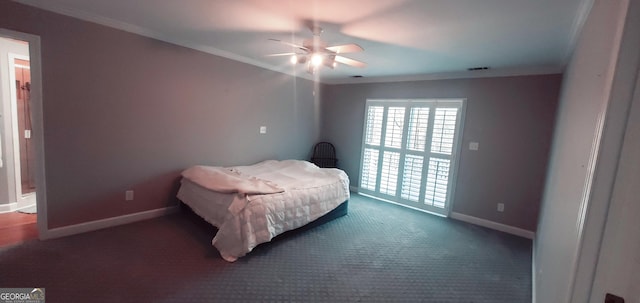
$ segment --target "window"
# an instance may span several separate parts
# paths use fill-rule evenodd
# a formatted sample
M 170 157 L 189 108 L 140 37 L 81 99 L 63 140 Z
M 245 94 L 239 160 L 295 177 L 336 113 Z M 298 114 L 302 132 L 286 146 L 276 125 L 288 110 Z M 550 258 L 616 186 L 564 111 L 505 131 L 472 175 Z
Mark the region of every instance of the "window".
M 447 215 L 452 190 L 457 152 L 464 99 L 454 100 L 368 100 L 366 106 L 366 116 L 364 128 L 360 182 L 359 187 L 361 193 L 408 206 Z

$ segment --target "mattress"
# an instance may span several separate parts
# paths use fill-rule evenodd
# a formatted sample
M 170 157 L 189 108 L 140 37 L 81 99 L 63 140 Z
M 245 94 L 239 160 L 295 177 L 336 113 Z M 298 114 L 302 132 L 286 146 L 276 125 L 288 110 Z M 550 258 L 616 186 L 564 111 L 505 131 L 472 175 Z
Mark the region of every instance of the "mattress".
M 348 176 L 341 170 L 320 168 L 306 161 L 290 160 L 281 161 L 269 160 L 250 166 L 241 166 L 222 168 L 199 166 L 193 167 L 184 171 L 178 198 L 190 207 L 198 215 L 211 224 L 217 227 L 218 231 L 212 242 L 225 260 L 232 262 L 245 255 L 258 245 L 269 241 L 279 234 L 304 226 L 330 212 L 350 197 Z M 241 183 L 239 189 L 233 189 L 230 184 Z M 218 182 L 211 182 L 212 178 L 217 178 Z

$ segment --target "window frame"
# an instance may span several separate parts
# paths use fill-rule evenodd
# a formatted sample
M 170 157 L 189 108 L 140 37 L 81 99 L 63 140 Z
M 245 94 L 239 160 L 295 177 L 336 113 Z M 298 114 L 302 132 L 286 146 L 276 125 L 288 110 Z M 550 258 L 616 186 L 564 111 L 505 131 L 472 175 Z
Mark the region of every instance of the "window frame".
M 359 171 L 358 193 L 388 202 L 443 216 L 449 216 L 453 207 L 464 131 L 467 98 L 421 98 L 419 99 L 367 99 L 364 108 L 365 112 L 363 124 L 363 133 Z M 446 198 L 444 209 L 424 203 L 428 167 L 430 159 L 446 159 L 450 161 Z M 431 151 L 434 121 L 437 108 L 457 108 L 458 112 L 452 146 L 451 155 L 436 153 Z M 418 203 L 407 199 L 402 199 L 402 181 L 404 174 L 405 159 L 407 155 L 414 155 L 421 156 L 423 160 L 423 168 Z M 428 124 L 424 151 L 418 151 L 408 148 L 407 144 L 411 111 L 415 107 L 429 107 Z M 381 169 L 385 152 L 400 152 L 399 164 L 395 195 L 387 195 L 380 192 Z M 389 107 L 405 107 L 404 122 L 400 148 L 389 147 L 385 146 L 388 112 Z M 366 138 L 369 110 L 370 106 L 383 106 L 383 116 L 380 141 L 380 145 L 374 145 L 366 143 Z M 364 169 L 364 155 L 367 148 L 378 150 L 375 190 L 360 187 Z

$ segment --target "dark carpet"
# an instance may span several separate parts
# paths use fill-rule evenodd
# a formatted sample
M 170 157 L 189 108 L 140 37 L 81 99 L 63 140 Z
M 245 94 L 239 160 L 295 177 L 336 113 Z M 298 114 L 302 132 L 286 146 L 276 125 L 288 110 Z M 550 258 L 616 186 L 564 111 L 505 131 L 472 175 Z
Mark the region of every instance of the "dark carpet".
M 419 212 L 353 194 L 348 215 L 312 229 L 292 233 L 256 248 L 253 252 L 234 263 L 226 263 L 210 243 L 215 230 L 191 213 L 186 211 L 173 215 L 119 227 L 48 241 L 31 241 L 15 247 L 0 249 L 0 287 L 45 287 L 47 302 L 348 302 L 531 302 L 531 241 L 499 232 Z

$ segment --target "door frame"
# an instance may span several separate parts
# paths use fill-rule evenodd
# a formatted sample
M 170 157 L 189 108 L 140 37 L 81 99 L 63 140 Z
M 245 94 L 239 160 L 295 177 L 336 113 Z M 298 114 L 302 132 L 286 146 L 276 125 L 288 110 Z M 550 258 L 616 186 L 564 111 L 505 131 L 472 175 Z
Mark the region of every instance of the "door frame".
M 637 185 L 637 181 L 640 174 L 640 122 L 640 68 L 638 68 L 632 103 L 630 107 L 625 133 L 611 196 L 601 239 L 590 297 L 590 302 L 601 302 L 607 292 L 625 297 L 626 301 L 632 301 L 640 297 L 640 287 L 636 286 L 640 279 L 640 244 L 633 240 L 637 238 L 637 231 L 640 231 L 640 221 L 637 220 L 640 213 L 640 204 L 637 199 L 640 195 L 640 189 Z
M 45 166 L 44 132 L 43 115 L 42 80 L 42 68 L 41 45 L 40 37 L 36 35 L 19 32 L 3 28 L 0 28 L 0 37 L 24 41 L 29 44 L 29 54 L 31 74 L 31 106 L 32 124 L 32 138 L 35 156 L 35 170 L 37 217 L 38 235 L 40 239 L 44 239 L 48 238 L 47 201 L 46 191 Z

